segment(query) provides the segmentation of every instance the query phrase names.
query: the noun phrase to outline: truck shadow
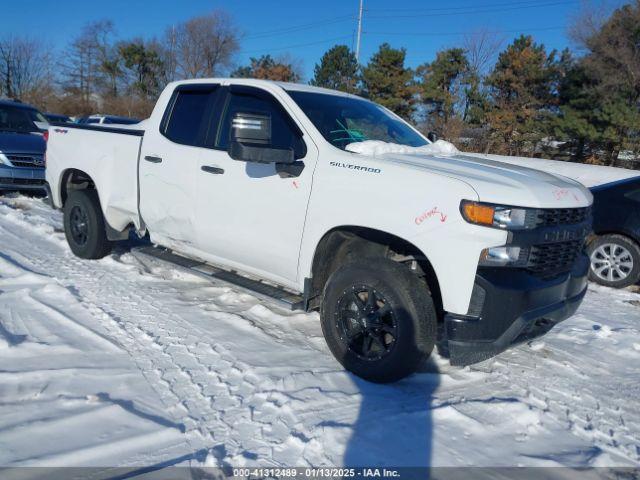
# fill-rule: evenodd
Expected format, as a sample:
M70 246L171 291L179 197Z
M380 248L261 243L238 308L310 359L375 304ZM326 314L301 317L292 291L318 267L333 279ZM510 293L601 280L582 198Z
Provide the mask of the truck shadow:
M374 468L423 467L418 469L403 472L402 478L413 478L412 472L418 478L429 478L429 468L432 462L433 419L432 418L433 400L440 381L440 376L437 365L431 358L420 368L419 372L397 383L385 385L369 383L354 376L354 382L359 388L362 399L357 420L353 426L353 432L345 450L343 463L345 467L362 468Z

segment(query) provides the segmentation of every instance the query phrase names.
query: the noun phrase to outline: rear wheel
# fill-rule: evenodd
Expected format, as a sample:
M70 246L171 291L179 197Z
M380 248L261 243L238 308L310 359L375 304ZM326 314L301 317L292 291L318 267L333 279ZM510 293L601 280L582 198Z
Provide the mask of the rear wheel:
M588 250L591 262L589 278L599 284L615 288L623 288L637 283L640 279L640 246L625 236L612 234L600 236L589 245Z
M321 319L323 332L328 345L337 360L347 369L366 380L382 383L396 381L414 372L433 350L436 337L436 311L426 283L404 266L384 258L368 258L344 265L331 275L325 287L321 309Z
M80 258L95 259L101 258L110 253L113 244L107 238L104 218L101 210L98 196L96 190L77 190L71 192L64 206L64 228L67 241L73 253Z

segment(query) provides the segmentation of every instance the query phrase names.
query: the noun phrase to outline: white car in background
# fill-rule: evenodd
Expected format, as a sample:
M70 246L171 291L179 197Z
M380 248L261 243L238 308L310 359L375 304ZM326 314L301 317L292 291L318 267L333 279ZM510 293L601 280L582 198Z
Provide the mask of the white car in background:
M141 121L138 119L120 116L108 115L90 115L92 116L79 117L76 121L76 123L81 124L114 124L123 125L136 124Z

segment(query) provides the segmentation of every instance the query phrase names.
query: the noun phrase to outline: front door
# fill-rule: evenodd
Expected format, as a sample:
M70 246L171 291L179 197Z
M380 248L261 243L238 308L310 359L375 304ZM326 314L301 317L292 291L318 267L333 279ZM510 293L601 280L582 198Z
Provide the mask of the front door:
M270 93L254 87L230 88L220 99L218 106L219 127L210 139L212 149L203 151L200 157L200 167L196 177L197 204L196 211L199 248L212 260L292 287L296 286L299 253L308 202L310 197L313 171L317 160L317 149L311 141L302 138L286 108ZM275 164L254 163L234 160L227 153L233 118L236 113L267 115L271 118L272 148L292 148L297 159L305 164L300 176L283 178L277 173Z

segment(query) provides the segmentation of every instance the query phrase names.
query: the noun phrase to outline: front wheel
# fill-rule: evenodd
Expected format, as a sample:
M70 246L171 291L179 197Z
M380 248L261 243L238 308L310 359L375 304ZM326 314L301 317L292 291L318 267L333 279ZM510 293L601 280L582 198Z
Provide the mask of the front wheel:
M599 284L615 288L623 288L637 283L640 279L640 246L625 236L612 234L597 237L588 247L588 252L591 262L589 278Z
M98 196L96 190L76 190L71 192L64 206L64 228L67 241L72 251L76 256L87 259L100 259L110 253L112 246L106 235L105 221L101 210Z
M323 333L330 349L338 361L348 370L369 381L383 383L396 381L414 372L433 350L436 338L436 311L427 284L404 266L384 258L367 258L342 266L331 275L325 287L321 309L321 321Z

